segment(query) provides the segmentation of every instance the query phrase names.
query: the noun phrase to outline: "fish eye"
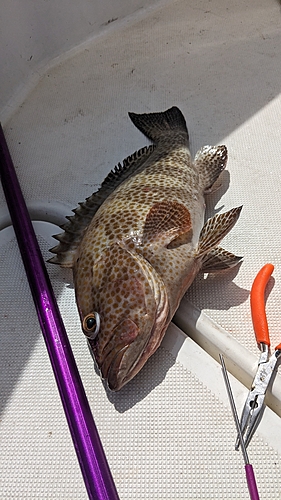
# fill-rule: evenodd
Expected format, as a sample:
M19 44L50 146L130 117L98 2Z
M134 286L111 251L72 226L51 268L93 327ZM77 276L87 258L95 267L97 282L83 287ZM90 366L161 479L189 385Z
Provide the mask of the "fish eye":
M83 323L82 325L84 333L87 338L91 340L94 340L98 333L100 328L100 317L98 313L94 312L89 314L83 319Z

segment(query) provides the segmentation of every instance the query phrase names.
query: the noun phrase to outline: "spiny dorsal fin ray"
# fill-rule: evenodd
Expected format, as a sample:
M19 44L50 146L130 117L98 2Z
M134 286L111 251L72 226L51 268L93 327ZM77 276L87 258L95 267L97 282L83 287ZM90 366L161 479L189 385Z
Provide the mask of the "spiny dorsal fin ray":
M194 163L199 173L201 186L203 187L206 194L211 192L214 184L226 166L228 155L226 146L221 145L219 146L205 146L199 150L196 154L194 159Z
M152 145L144 147L137 151L136 151L125 159L123 161L122 166L120 163L110 172L101 185L100 190L108 186L112 192L125 180L138 170L145 162L149 157L156 147L153 143Z
M119 163L108 175L102 183L100 189L89 197L84 202L80 202L78 207L73 210L74 216L67 216L68 222L61 226L64 232L53 237L59 241L59 245L54 247L49 251L57 255L47 261L52 263L61 265L63 267L72 267L74 257L76 250L80 243L85 231L98 209L111 193L125 180L136 172L145 162L154 150L156 145L151 145L140 149L124 159L122 164Z
M146 218L143 233L142 240L143 244L156 244L160 246L170 246L174 240L181 236L181 240L184 241L189 238L192 231L192 226L190 213L184 205L175 201L163 201L154 204L151 208Z
M220 247L216 247L209 252L203 257L202 264L202 268L201 268L203 272L210 273L231 268L237 265L242 259L242 257L234 255L233 253L229 252L224 249Z
M242 208L242 206L231 209L227 212L222 214L218 214L211 218L207 220L201 231L199 241L197 253L197 257L200 257L208 253L213 249L218 246L220 242L226 235L230 231L237 221L240 215Z
M172 130L174 134L176 130L181 133L185 136L186 143L188 140L188 131L186 125L185 119L182 113L178 108L174 106L163 112L149 113L139 114L133 113L129 113L129 117L137 128L147 137L153 142L156 143L163 137L171 132Z

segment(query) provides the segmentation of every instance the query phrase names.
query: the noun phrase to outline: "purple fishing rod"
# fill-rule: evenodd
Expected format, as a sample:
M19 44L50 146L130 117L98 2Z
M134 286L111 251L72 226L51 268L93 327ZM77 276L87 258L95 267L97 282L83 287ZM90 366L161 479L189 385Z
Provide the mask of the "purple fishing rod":
M44 338L67 420L82 473L88 494L90 500L120 500L118 495L93 418L85 392L58 307L45 265L16 174L1 125L0 126L0 175L5 196L32 294Z

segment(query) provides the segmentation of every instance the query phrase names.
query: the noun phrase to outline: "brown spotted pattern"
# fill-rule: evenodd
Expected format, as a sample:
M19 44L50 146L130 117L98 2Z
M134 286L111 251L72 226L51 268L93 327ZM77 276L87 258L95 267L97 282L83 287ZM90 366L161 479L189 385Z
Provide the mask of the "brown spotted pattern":
M88 342L102 374L111 389L118 390L134 376L160 344L167 327L183 295L192 282L201 265L199 246L200 233L203 225L205 208L204 193L215 182L226 163L227 155L225 146L203 148L193 163L188 147L188 136L181 113L176 107L166 112L155 114L147 135L152 138L156 119L161 119L155 130L155 144L149 149L145 147L143 159L139 153L135 159L131 156L131 176L126 165L126 178L121 182L117 180L113 189L100 206L79 241L69 248L70 258L64 246L60 263L60 244L53 250L57 255L56 260L63 266L63 261L72 262L74 276L76 299L82 323L84 317L96 311L100 317L100 330L96 338ZM134 120L140 117L140 129L144 131L146 119L150 120L150 115L134 115ZM215 246L217 237L215 233L211 243ZM208 234L208 227L203 234ZM105 182L108 188L108 178ZM214 227L214 233L219 229Z

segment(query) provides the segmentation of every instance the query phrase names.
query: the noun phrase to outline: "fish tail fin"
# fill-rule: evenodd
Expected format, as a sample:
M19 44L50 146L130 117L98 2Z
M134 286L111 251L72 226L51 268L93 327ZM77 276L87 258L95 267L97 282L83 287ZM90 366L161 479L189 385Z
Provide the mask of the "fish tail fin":
M138 114L134 113L129 113L129 117L137 128L152 141L156 143L164 136L170 133L170 131L179 132L185 135L187 142L188 140L188 132L184 116L178 108L175 106L163 112L153 113Z

